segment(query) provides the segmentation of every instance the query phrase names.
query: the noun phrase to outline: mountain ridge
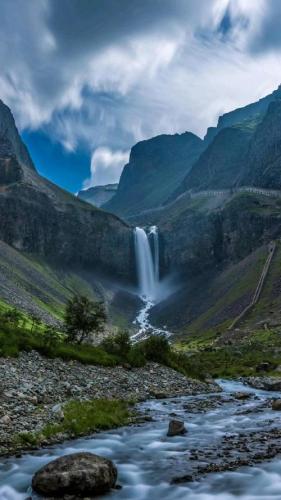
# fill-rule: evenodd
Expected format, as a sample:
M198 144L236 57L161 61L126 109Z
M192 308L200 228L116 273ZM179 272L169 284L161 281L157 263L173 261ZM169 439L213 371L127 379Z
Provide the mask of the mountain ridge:
M131 215L145 209L161 205L165 202L181 182L186 173L202 150L203 146L203 141L193 133L186 132L182 134L168 135L162 135L137 143L131 150L129 162L124 168L121 175L116 195L107 203L102 207L108 210L124 217Z
M115 215L107 213L94 207L70 194L39 175L34 166L27 150L23 144L17 130L13 116L8 107L2 103L0 114L0 239L18 250L43 257L51 261L65 265L86 266L93 269L97 268L113 275L117 275L122 279L132 279L134 263L132 256L132 232L129 226Z

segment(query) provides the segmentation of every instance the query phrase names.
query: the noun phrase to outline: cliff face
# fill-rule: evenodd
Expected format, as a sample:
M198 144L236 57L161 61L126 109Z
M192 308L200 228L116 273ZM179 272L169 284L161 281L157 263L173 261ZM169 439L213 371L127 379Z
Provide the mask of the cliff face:
M209 146L201 155L184 180L175 196L187 190L191 189L199 191L209 189L223 189L239 185L245 173L245 167L250 140L253 132L247 128L241 128L237 126L223 129L217 134Z
M281 142L279 135L281 86L276 91L257 102L225 114L219 118L217 127L210 127L204 140L206 148L173 195L174 200L180 194L189 190L198 190L208 189L212 190L236 187L240 185L250 185L273 188L280 184L279 180L274 181L274 175L278 177L278 161ZM271 162L276 162L275 167Z
M281 106L281 99L271 103L263 120L259 125L251 142L248 157L248 166L244 181L244 184L252 185L270 189L281 189Z
M81 199L88 202L97 207L100 207L109 201L117 193L118 184L109 184L107 185L95 186L88 189L83 190L79 191L78 196Z
M207 133L203 141L209 144L214 138L217 133L224 128L228 127L232 127L233 125L242 124L248 122L254 123L260 121L266 113L270 103L281 98L281 85L275 91L256 102L249 104L245 106L226 113L219 117L217 127L209 127Z
M124 167L116 195L103 207L108 210L126 217L154 207L162 205L177 188L203 149L203 141L193 134L187 132L183 134L170 135L163 135L138 143L132 148L129 163Z
M178 270L188 276L195 276L207 270L212 271L226 266L230 263L238 262L263 244L279 237L281 233L281 226L280 209L281 203L279 199L269 200L262 196L249 194L237 194L221 202L221 206L214 209L194 209L191 205L172 218L166 213L158 222L161 234L163 249L163 266L167 269Z
M15 123L14 119L11 113L9 108L0 100L0 157L11 156L15 156L18 162L21 166L31 168L29 169L35 170L34 165L27 149L20 137L17 129Z
M7 107L1 104L0 109L0 239L17 249L31 254L35 254L66 266L85 266L89 269L95 269L127 279L131 277L133 270L132 241L132 233L130 228L116 217L93 207L59 188L37 174L28 153L19 136L11 113Z

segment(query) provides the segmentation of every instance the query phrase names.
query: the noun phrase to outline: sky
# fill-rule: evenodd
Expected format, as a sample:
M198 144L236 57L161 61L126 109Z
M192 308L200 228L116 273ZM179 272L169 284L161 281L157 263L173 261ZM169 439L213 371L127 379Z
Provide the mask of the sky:
M0 47L0 97L11 109L15 117L18 127L40 173L72 192L95 185L117 182L123 167L128 160L131 147L137 142L162 133L179 133L189 130L203 138L208 126L215 125L219 115L258 99L274 90L281 82L281 1L274 0L0 0L1 16Z

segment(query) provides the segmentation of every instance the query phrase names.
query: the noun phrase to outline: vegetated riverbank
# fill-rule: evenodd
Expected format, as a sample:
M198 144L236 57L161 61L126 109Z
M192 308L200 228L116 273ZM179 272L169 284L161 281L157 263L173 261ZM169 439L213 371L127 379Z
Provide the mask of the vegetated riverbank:
M93 431L126 424L135 420L128 405L123 402L130 403L155 398L173 397L186 394L195 394L219 391L219 386L214 382L204 382L189 378L171 368L151 362L139 368L117 366L109 367L82 364L75 360L49 359L34 351L29 352L21 352L18 358L2 358L0 368L1 392L0 421L0 454L14 454L18 451L65 440L78 435L89 434ZM72 401L91 402L94 406L98 400L108 400L101 409L105 415L98 422L91 417L91 407L88 407L88 420L80 425L74 424L85 411L86 407L68 405L64 409L64 404ZM114 409L117 419L109 420L105 417ZM115 401L115 408L109 408L111 399Z
M213 378L235 378L243 376L268 375L279 377L281 372L281 334L279 328L265 330L247 331L239 330L232 332L231 340L226 343L221 342L221 334L208 333L192 337L185 343L175 345L180 352L184 352L188 357L190 365L196 366L198 371L210 374Z

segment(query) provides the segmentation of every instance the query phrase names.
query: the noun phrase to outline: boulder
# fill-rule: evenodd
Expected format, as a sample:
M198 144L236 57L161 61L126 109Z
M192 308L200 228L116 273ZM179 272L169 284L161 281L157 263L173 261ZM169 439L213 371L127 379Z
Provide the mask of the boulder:
M173 419L171 420L170 420L168 429L167 436L170 437L178 435L183 435L188 432L184 425L184 422L179 420Z
M273 370L276 366L271 363L267 362L262 362L256 366L256 371L257 373L262 372L269 372Z
M36 472L32 480L32 486L34 491L41 495L62 498L66 495L70 495L78 498L90 496L92 497L107 492L114 487L117 479L117 470L114 464L109 460L91 453L82 452L68 455L59 458L49 463Z
M273 401L272 404L272 410L281 411L281 399L277 399Z
M241 400L245 400L250 398L251 396L251 394L246 392L237 392L233 394L233 397L236 399Z
M281 391L281 378L273 377L247 377L244 381L252 387L253 387L257 389L269 391Z

